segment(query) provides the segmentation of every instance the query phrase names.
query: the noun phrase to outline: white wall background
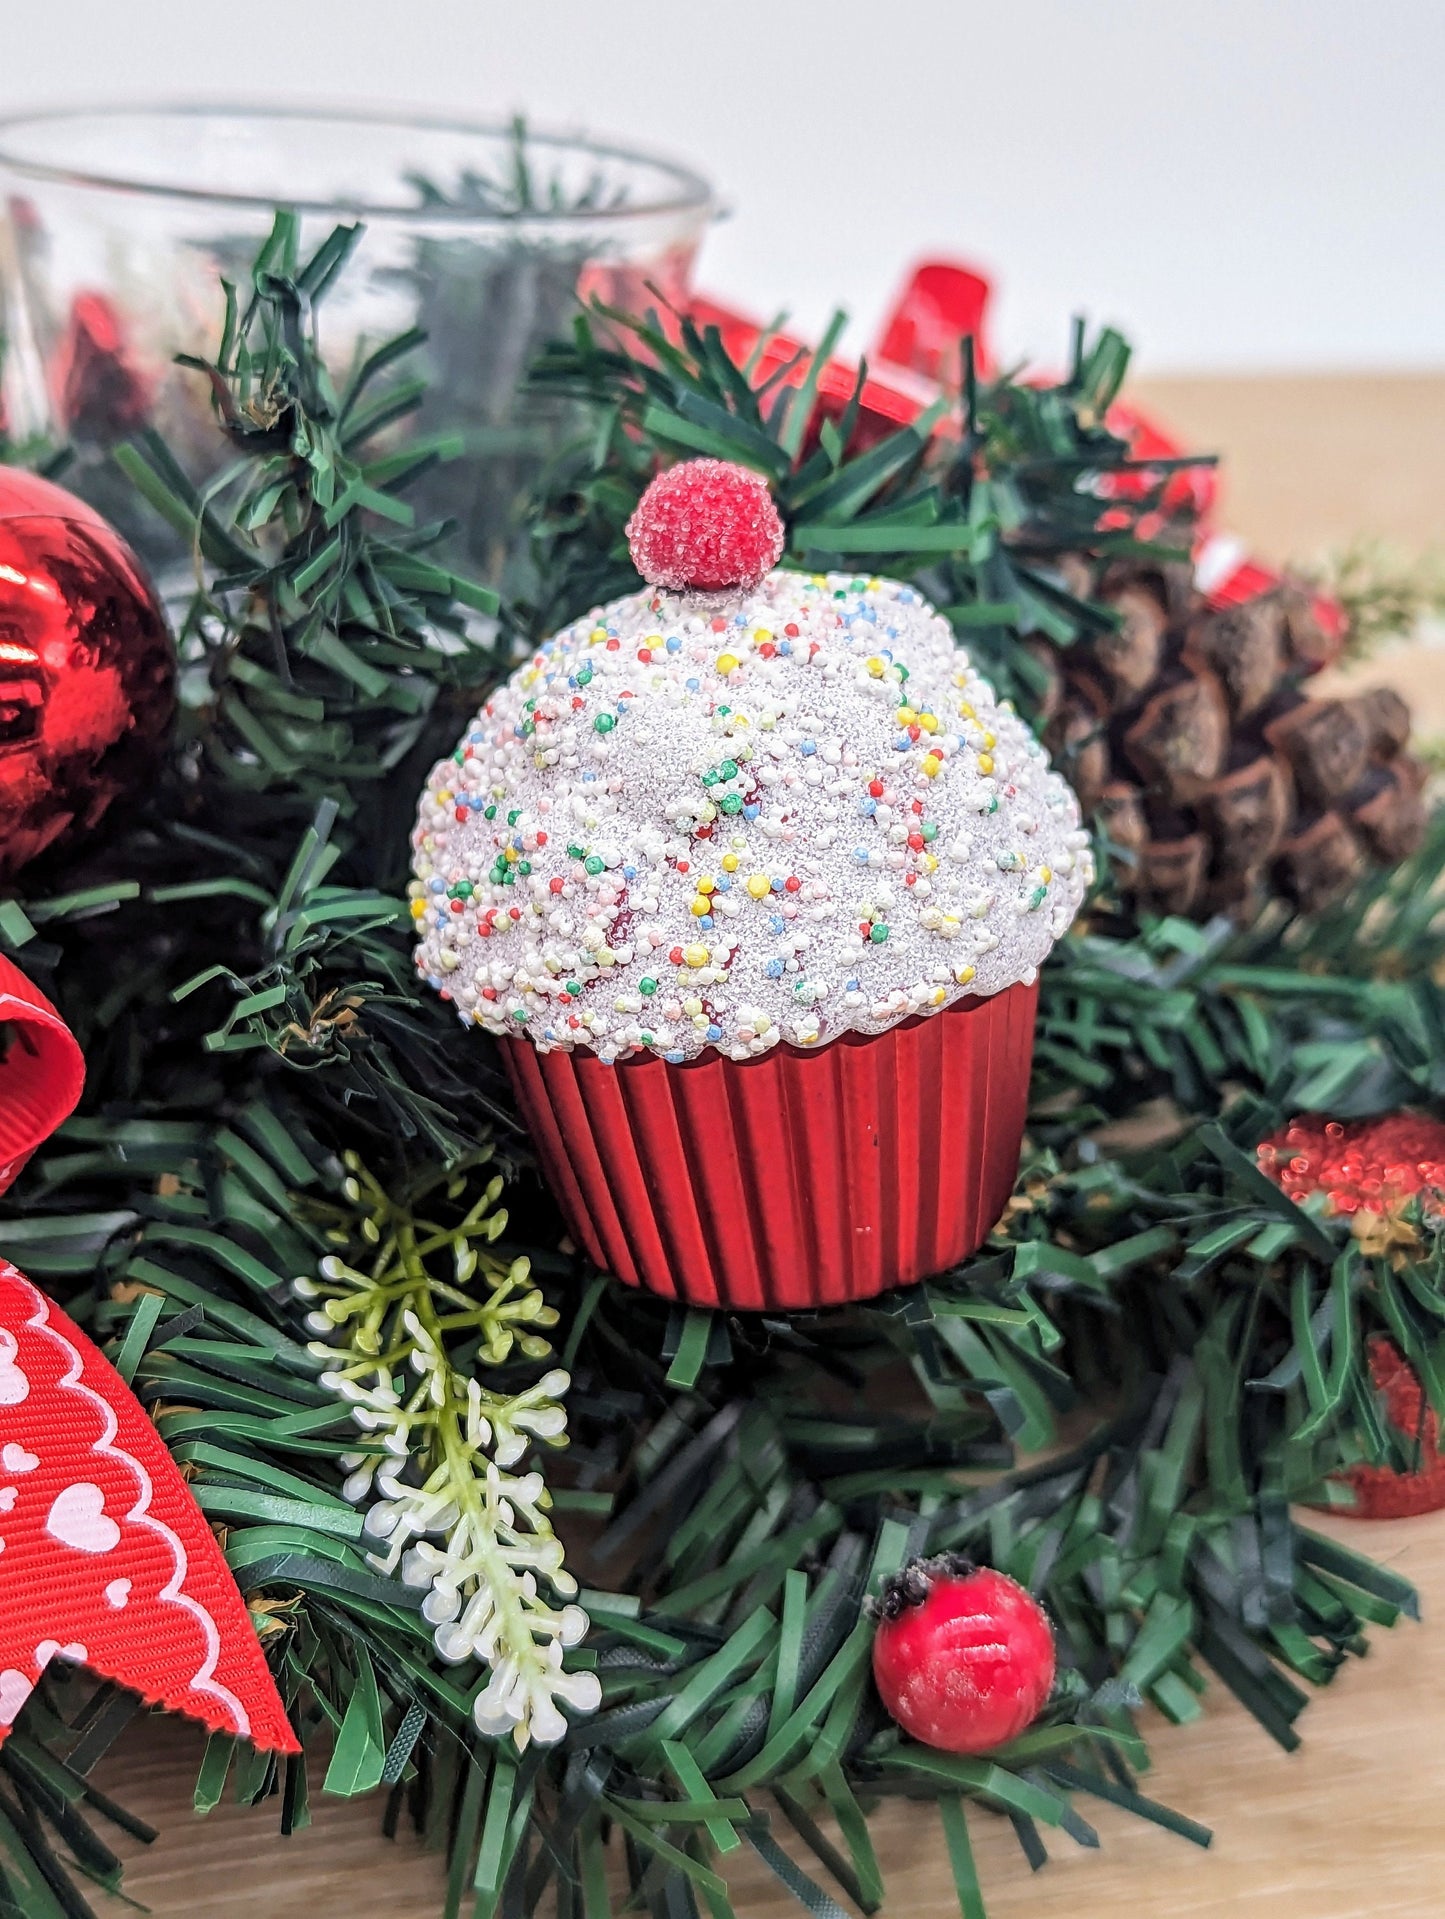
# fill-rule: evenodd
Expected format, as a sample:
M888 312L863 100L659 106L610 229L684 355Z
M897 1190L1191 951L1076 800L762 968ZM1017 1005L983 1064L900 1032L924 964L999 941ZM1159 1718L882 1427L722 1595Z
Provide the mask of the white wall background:
M494 114L524 107L533 119L612 132L691 158L718 182L734 213L708 240L703 283L748 305L817 326L836 303L854 315L853 343L865 342L906 262L926 250L958 252L993 270L1003 290L995 332L1006 351L1057 358L1073 310L1124 323L1149 369L1414 366L1445 364L1445 6L1434 0L845 0L136 0L1 0L0 112L73 101L191 96L375 100Z

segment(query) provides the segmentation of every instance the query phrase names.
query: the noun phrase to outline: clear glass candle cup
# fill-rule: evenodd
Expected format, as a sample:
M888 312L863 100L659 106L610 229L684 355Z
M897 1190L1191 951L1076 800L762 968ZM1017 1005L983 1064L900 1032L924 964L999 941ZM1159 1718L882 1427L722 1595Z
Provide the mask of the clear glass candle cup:
M241 283L280 206L296 211L308 247L341 222L363 222L362 240L323 310L322 347L330 367L342 374L361 349L416 325L429 336L422 352L430 387L417 427L461 432L465 455L428 475L415 501L421 514L457 522L449 557L496 581L519 544L518 500L567 427L566 408L521 392L522 375L539 346L568 327L580 294L634 311L686 300L695 252L715 208L709 184L682 166L616 146L511 126L344 111L168 106L51 113L0 122L0 302L5 428L12 445L36 438L72 444L77 456L65 482L106 512L155 564L177 558L175 538L132 496L106 453L145 423L157 427L195 478L206 480L226 461L203 377L173 364L177 352L210 356L220 340L222 276Z

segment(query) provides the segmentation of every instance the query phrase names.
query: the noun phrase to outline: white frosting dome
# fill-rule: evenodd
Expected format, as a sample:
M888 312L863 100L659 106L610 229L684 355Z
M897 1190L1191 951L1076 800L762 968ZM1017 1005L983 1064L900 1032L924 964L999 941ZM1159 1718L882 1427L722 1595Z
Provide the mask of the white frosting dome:
M594 612L549 640L487 702L454 752L430 773L413 837L418 970L471 1022L551 1048L585 1045L607 1061L650 1052L679 1063L708 1048L744 1060L782 1041L806 1048L850 1032L878 1033L911 1016L1028 980L1076 914L1093 870L1077 802L1022 721L995 700L940 616L911 588L887 580L772 572L749 594L690 596L649 589Z

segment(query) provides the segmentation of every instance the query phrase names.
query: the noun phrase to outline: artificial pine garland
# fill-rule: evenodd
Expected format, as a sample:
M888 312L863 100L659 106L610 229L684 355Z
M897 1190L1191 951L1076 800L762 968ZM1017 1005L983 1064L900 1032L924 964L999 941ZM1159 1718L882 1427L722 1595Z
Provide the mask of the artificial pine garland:
M1034 1864L1046 1827L1092 1843L1080 1802L1102 1797L1199 1840L1207 1835L1140 1792L1142 1702L1187 1721L1211 1672L1286 1746L1308 1692L1414 1601L1405 1583L1299 1524L1289 1501L1331 1498L1332 1474L1360 1460L1408 1465L1409 1446L1380 1416L1363 1352L1372 1331L1387 1330L1445 1413L1445 1277L1432 1219L1417 1211L1387 1255L1285 1196L1255 1167L1254 1145L1300 1108L1371 1112L1445 1091L1439 819L1415 859L1311 920L1274 905L1252 928L1136 920L1106 892L1045 970L1031 1143L1013 1203L987 1248L960 1270L848 1312L753 1319L673 1309L581 1270L534 1183L486 1044L413 986L399 887L414 790L510 650L635 583L621 531L657 461L700 450L749 463L769 476L798 565L876 565L925 585L1002 686L1027 703L1041 684L1022 637L1060 644L1110 631L1111 612L1070 588L1066 557L1139 557L1164 481L1102 423L1128 355L1115 335L1084 345L1057 386L964 382L962 405L850 455L856 408L815 426L816 359L756 390L709 331L585 316L536 377L591 409L592 434L554 468L533 512L533 583L492 627L492 598L440 567L405 493L451 449L393 437L419 390L396 373L414 338L386 345L334 392L316 354L317 310L346 261L344 232L304 261L283 218L207 372L237 465L205 501L155 441L122 452L125 470L195 546L199 586L181 625L184 718L167 780L82 851L31 869L24 896L0 904L0 935L55 996L87 1051L87 1102L6 1201L5 1247L112 1346L217 1525L298 1728L336 1793L381 1788L451 1854L446 1914L730 1913L725 1857L746 1842L813 1913L883 1901L867 1814L891 1795L936 1804L964 1913L980 1911L968 1826L978 1807L1005 1812ZM1061 1677L1042 1722L987 1760L937 1754L900 1736L871 1692L866 1598L913 1556L963 1550L1036 1591L1058 1626ZM87 1913L80 1880L115 1886L120 1868L93 1822L126 1819L88 1780L136 1702L48 1679L0 1755L0 1896L27 1919ZM306 1822L308 1757L278 1762L212 1740L196 1799L276 1797L283 1831ZM485 1664L520 1629L547 1671L539 1700L513 1667ZM514 1181L510 1224L502 1219L487 1156ZM440 1532L398 1540L439 1499ZM1101 528L1100 482L1126 477Z

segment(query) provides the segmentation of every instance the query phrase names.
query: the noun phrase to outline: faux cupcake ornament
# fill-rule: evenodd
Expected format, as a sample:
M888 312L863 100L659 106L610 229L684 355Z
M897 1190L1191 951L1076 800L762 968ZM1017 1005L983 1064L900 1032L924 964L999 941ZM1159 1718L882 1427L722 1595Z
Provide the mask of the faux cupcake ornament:
M798 1309L859 1299L945 1268L979 1246L1012 1189L1025 1114L1039 965L1073 919L1093 872L1076 801L1022 721L994 698L941 618L913 588L889 580L782 570L783 527L762 479L726 462L698 459L667 470L648 488L627 530L646 587L578 620L538 649L486 703L424 790L413 840L418 969L463 1018L497 1035L541 1160L573 1233L600 1267L673 1298L740 1309Z

